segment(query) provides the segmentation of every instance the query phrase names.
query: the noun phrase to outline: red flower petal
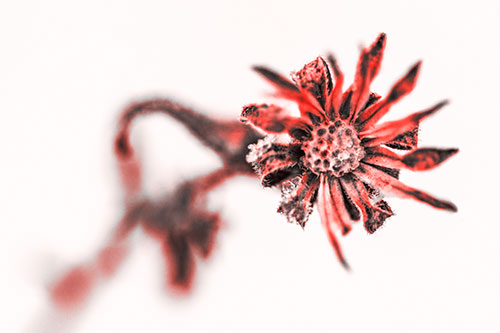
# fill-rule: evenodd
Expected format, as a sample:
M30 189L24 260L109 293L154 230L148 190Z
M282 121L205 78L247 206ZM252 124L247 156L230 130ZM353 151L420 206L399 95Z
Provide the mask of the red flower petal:
M241 114L240 119L244 123L248 122L256 127L261 129L269 133L281 133L286 132L287 128L285 127L286 119L290 118L290 117L287 111L280 107L275 105L261 104L251 104L244 107Z
M349 270L349 266L346 260L343 255L340 245L335 235L334 228L336 224L338 228L338 221L336 218L335 213L333 209L333 204L328 183L327 176L323 175L321 177L321 183L318 195L318 208L320 216L322 223L326 230L331 244L339 260L346 269Z
M326 111L331 120L335 119L339 117L338 113L342 99L342 91L344 76L338 65L336 60L333 54L329 54L327 57L328 61L333 69L333 73L335 78L335 87L331 92L329 97L329 101L330 107L327 106Z
M294 101L297 103L302 117L313 119L313 117L317 117L322 118L323 116L321 110L322 109L315 97L309 93L304 94L295 84L283 76L264 66L255 66L252 68L266 79L276 88L277 94L280 97Z
M295 85L295 84L285 77L270 69L266 67L262 66L253 66L253 69L260 74L272 84L278 90L281 95L286 95L293 96L297 97L300 93L299 89Z
M342 234L345 235L352 229L352 225L355 221L352 219L350 214L346 207L348 203L343 195L341 186L337 178L329 178L330 191L332 199L333 205L333 209L335 210L337 218L339 219L340 224L342 227Z
M321 117L323 116L323 111L326 105L326 100L333 88L332 82L328 67L323 58L317 57L315 60L307 64L299 71L292 74L292 78L300 90L307 96L313 97L315 101L311 101L313 105L317 105L319 106L318 110Z
M294 132L298 129L300 129L306 137L309 132L310 124L301 118L291 117L285 110L278 106L265 104L251 104L244 107L240 119L244 123L248 122L254 126L263 130L268 133L273 133L277 134L281 133Z
M455 212L457 210L456 206L452 203L444 200L438 199L428 194L404 184L398 180L377 169L366 164L362 163L358 169L352 173L362 180L372 185L381 189L381 191L394 194L406 198L411 198L428 204L436 208L443 209Z
M423 111L417 112L399 120L383 123L370 130L360 133L360 138L373 138L369 141L365 141L365 146L371 147L390 142L396 137L415 128L421 120L431 115L436 112L448 103L447 101L443 101L428 109Z
M382 60L386 40L386 36L383 32L372 45L362 51L358 64L354 82L350 89L353 91L351 106L352 104L352 110L350 110L349 122L356 119L358 113L367 101L370 93L370 86L373 80L379 71Z
M397 168L406 168L415 171L422 171L431 169L437 166L458 152L458 149L421 148L413 151L403 156L400 156L389 150L381 147L373 147L362 161L386 167Z
M454 148L450 149L428 148L421 148L405 155L402 159L404 165L412 170L417 171L428 170L433 168L437 166L458 152L458 149Z
M388 96L381 101L373 105L359 116L356 121L358 124L360 130L367 129L377 123L379 119L389 111L391 106L393 105L403 97L411 92L415 86L419 71L421 62L417 62L407 73L404 77L399 80L392 88Z
M418 141L418 131L419 127L418 125L412 129L397 136L393 139L385 144L386 146L394 149L405 150L411 150L417 147Z
M371 164L375 164L388 167L395 168L401 168L405 166L401 161L401 157L397 154L386 148L380 147L372 147L365 150L366 155L363 161Z
M353 201L362 213L364 226L368 233L372 234L383 225L384 221L389 217L393 215L392 211L385 201L381 200L374 204L371 203L370 195L362 182L357 179L352 179L344 176L341 180L343 186L349 194Z

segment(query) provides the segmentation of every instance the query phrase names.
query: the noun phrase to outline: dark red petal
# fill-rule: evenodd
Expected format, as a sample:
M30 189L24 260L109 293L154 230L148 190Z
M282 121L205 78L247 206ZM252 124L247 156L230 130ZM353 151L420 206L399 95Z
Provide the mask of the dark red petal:
M450 149L428 148L421 148L405 155L402 159L402 163L407 167L412 170L417 171L428 170L433 168L437 166L458 152L458 149L454 148Z
M347 175L339 179L342 187L346 194L352 202L356 207L356 208L360 210L363 217L366 217L365 209L365 205L356 188L354 184L354 179L351 175Z
M443 101L426 110L414 113L400 120L383 123L369 130L360 133L360 137L364 139L370 137L370 141L364 140L365 145L371 147L390 142L399 135L414 129L418 125L420 121L436 112L448 103L447 101Z
M367 109L372 105L378 101L380 100L381 96L377 94L372 92L372 94L371 92L367 101L361 110L359 114L363 112Z
M275 105L261 104L251 104L244 107L241 114L240 119L243 123L250 123L256 127L261 129L269 133L281 133L286 132L287 128L285 127L286 119L291 118L286 111L280 107Z
M343 178L339 178L339 180L342 191L344 205L347 210L352 221L359 221L361 216L360 215L360 210L357 205L354 201L353 196L354 198L354 193L350 193L348 189L344 186Z
M320 110L321 108L316 99L311 94L304 95L294 83L283 76L264 66L255 66L252 68L270 82L276 89L278 96L284 98L291 100L297 103L302 116L307 118L307 111L316 114L320 114Z
M365 188L370 199L374 199L381 195L380 190L365 182L361 182L364 188Z
M400 156L389 150L381 147L373 147L373 148L365 150L366 156L363 160L363 162L394 168L404 168L416 171L422 171L431 169L437 166L458 152L458 149L454 148L450 149L428 148L421 148L413 151L405 155Z
M371 203L370 195L362 182L357 179L345 177L341 179L343 186L349 194L356 206L360 209L363 216L364 228L371 234L381 227L387 218L393 215L392 211L385 201L380 200L374 204Z
M324 119L323 111L319 112L315 110L311 110L310 107L306 106L305 109L303 106L299 105L299 109L300 111L303 118L308 119L316 126L318 126ZM306 117L303 116L304 114Z
M332 90L328 99L330 106L327 110L327 114L331 120L333 120L339 117L338 111L339 111L342 100L342 90L343 86L344 76L338 65L338 64L333 54L329 54L327 57L328 61L332 67L335 80L335 85L333 90Z
M364 163L378 169L394 178L399 179L400 170L397 168L391 168L365 162Z
M401 162L401 156L395 153L388 149L381 147L371 147L365 150L366 155L364 159L363 157L363 162L384 166L392 168L402 168L406 166Z
M418 125L412 129L397 136L393 139L385 144L386 146L394 149L405 150L411 150L417 147L418 141L418 131L419 127Z
M301 118L291 117L285 110L278 106L265 104L251 104L244 107L241 114L240 119L243 123L249 123L256 127L261 129L268 133L273 133L275 134L291 132L295 131L296 129L300 129L304 132L309 132L310 124ZM307 133L303 133L307 138Z
M355 181L359 183L362 187L364 185L358 180L351 176L346 176L341 178L341 183L346 192L353 201L356 206L360 209L362 214L365 219L366 217L364 200L365 201L371 202L367 193L365 199L360 194L358 189L356 188ZM364 190L366 194L366 189L364 189Z
M455 212L457 211L456 206L452 203L444 200L438 199L426 193L408 186L396 179L375 168L363 163L352 173L362 180L374 186L379 188L384 192L391 193L406 198L411 198L428 204L436 208L443 209Z
M266 79L284 94L300 94L299 89L295 85L295 84L285 77L270 69L264 66L253 66L252 68Z
M343 235L347 234L352 228L352 225L354 221L346 207L347 204L343 195L341 186L338 180L334 178L330 178L328 179L332 201L332 207L335 212L336 217L339 221L339 225L342 227L341 231Z
M349 266L343 255L340 245L337 240L334 229L337 225L338 228L338 221L336 218L335 213L333 209L333 205L328 182L327 176L323 175L321 177L321 183L318 195L318 208L320 216L322 223L326 230L331 244L339 260L346 269L349 269Z
M339 215L332 197L330 183L327 175L321 175L321 185L319 193L318 204L323 203L323 208L326 213L329 222L334 230L338 231L342 233L347 233L346 226L342 225L342 221Z
M392 88L387 97L381 101L373 105L361 114L356 121L360 130L368 129L378 122L379 119L387 113L392 105L393 105L403 97L411 92L415 86L419 71L421 62L417 62L407 73L404 77L399 80Z
M307 64L299 71L292 74L292 78L301 91L315 98L320 108L322 115L324 115L324 112L327 98L332 90L333 85L327 64L326 63L323 58L319 57Z
M392 210L385 200L378 200L372 207L372 209L367 210L369 215L368 219L364 224L365 228L368 233L372 234L382 226L387 218L391 217L393 214Z
M262 76L276 88L276 94L280 97L285 98L296 102L300 104L308 104L306 99L292 81L272 70L266 67L262 66L254 66L253 69Z
M309 126L303 126L298 122L296 122L294 127L290 127L288 130L288 134L293 138L299 141L308 141L312 139L312 135Z
M301 168L297 165L293 165L288 167L282 168L277 168L267 173L262 175L261 179L263 187L270 187L275 186L289 179L299 176L303 172Z
M356 119L357 115L367 101L370 93L370 86L373 80L379 71L386 42L386 35L383 33L378 36L376 41L368 48L364 49L361 54L357 67L355 78L352 87L353 92L349 119L352 120Z
M341 119L347 119L350 115L352 104L351 105L352 100L353 92L351 88L350 90L346 91L343 96L343 101L338 112Z

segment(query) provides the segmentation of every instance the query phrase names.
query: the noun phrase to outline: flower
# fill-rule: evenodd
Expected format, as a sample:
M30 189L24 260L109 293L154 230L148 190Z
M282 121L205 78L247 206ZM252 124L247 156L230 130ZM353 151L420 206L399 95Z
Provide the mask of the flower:
M435 167L456 153L459 149L417 148L419 122L443 107L448 101L441 102L426 110L414 113L400 120L378 123L396 102L412 91L415 86L421 63L417 62L391 89L385 99L370 91L370 85L379 71L386 42L386 35L382 33L371 46L362 50L357 66L354 82L346 91L342 91L344 77L333 55L328 55L326 62L321 56L307 64L299 71L291 74L293 82L266 67L258 66L253 68L276 88L276 96L297 102L301 117L295 117L278 105L254 104L244 106L240 120L265 132L267 136L251 146L246 160L252 164L265 187L279 186L282 192L282 200L277 212L286 216L289 222L295 222L304 227L315 203L318 207L322 223L325 227L330 241L341 263L348 268L335 233L348 234L354 222L362 220L368 233L374 233L393 213L387 202L382 199L382 194L391 194L420 201L440 209L456 211L455 205L399 182L399 170L403 168L415 171L427 170ZM402 156L394 150L407 150ZM334 84L329 71L333 72Z

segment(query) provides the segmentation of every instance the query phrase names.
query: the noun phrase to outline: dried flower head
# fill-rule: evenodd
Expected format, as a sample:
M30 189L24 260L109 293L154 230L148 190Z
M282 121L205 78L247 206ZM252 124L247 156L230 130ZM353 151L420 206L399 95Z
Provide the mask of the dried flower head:
M444 101L426 110L414 113L402 119L378 124L379 120L390 110L391 106L413 90L420 68L420 62L416 63L392 88L385 99L370 91L370 85L379 71L386 40L385 34L380 34L376 41L369 47L362 50L353 84L343 93L343 76L332 54L327 57L329 65L321 56L291 75L293 82L265 67L258 66L253 68L275 87L278 96L297 102L301 117L294 117L278 105L254 104L244 106L240 120L268 133L267 137L250 146L247 161L252 164L265 187L280 186L283 198L277 211L286 216L289 222L294 222L304 227L315 203L317 204L322 222L326 229L330 240L341 263L349 268L334 233L348 234L354 222L362 220L368 233L374 233L393 213L387 202L380 198L384 192L424 202L436 208L452 211L458 210L453 203L439 199L398 181L400 168L418 171L432 169L459 151L457 149L417 148L419 122L442 108L448 102ZM400 155L393 150L407 150L406 154ZM334 85L330 71L335 79Z

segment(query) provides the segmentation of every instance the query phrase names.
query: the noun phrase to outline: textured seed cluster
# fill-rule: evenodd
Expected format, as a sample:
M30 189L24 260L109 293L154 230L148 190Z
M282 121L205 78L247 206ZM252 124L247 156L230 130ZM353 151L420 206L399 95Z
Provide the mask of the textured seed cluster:
M323 173L333 174L336 177L340 177L350 172L359 166L359 162L364 156L364 151L360 144L360 140L357 135L356 131L350 126L346 125L343 121L338 120L327 125L323 125L316 127L313 131L311 140L304 143L303 148L305 154L304 165L318 174Z

